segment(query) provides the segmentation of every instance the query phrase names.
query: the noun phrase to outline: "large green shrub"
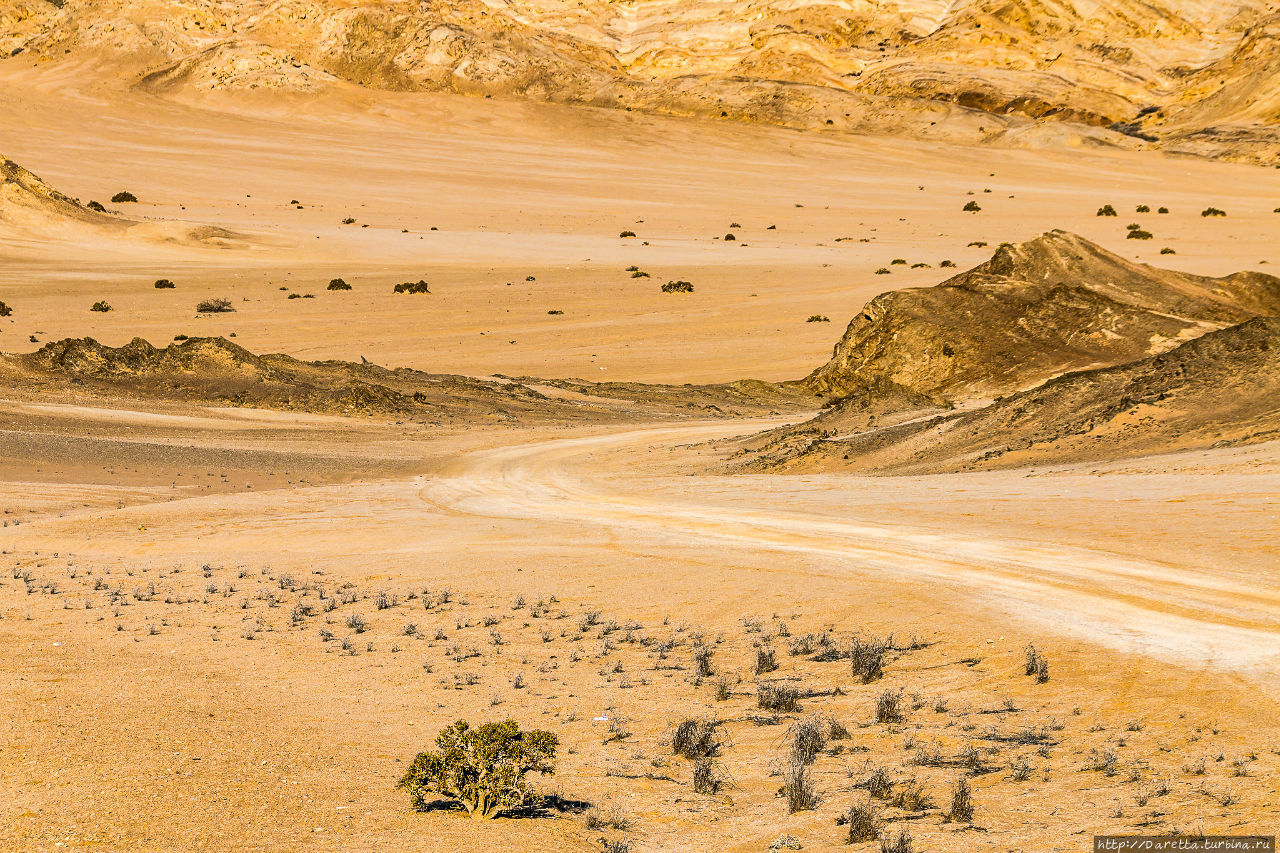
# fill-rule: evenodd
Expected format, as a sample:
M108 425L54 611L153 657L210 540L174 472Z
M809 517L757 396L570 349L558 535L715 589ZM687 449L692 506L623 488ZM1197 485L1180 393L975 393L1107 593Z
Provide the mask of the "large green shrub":
M414 810L427 810L433 798L437 796L460 803L473 819L488 819L523 806L533 798L533 789L525 778L528 772L553 773L558 739L554 733L542 730L520 731L516 721L510 719L500 722L488 722L475 729L462 719L440 732L435 741L439 751L419 753L397 785L409 791Z

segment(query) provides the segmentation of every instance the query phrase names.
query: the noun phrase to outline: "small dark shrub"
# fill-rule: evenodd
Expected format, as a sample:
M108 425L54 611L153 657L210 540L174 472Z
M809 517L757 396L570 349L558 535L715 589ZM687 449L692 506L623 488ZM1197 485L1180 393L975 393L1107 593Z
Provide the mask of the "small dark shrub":
M1160 255L1169 255L1176 254L1175 250L1169 247L1165 247L1160 250Z
M586 829L594 831L609 829L624 831L631 829L634 824L634 820L619 808L615 807L605 809L598 806L592 806L584 815L584 825Z
M971 200L965 204L962 210L966 212L978 212L982 209L975 201Z
M789 731L792 739L792 749L791 754L793 758L807 764L812 763L818 754L826 747L829 728L828 720L819 716L814 716L793 725Z
M710 757L700 757L695 762L692 777L692 786L695 793L707 795L716 795L728 780L723 771Z
M865 779L858 783L858 787L864 787L872 798L884 800L888 800L892 794L893 784L886 769L881 767L873 770Z
M723 726L720 722L713 720L686 719L680 722L673 733L671 747L674 754L690 759L708 758L716 755L722 746L720 738Z
M1153 238L1153 234L1151 232L1140 229L1130 229L1127 234L1127 239L1149 240Z
M98 301L93 303L90 309L90 311L104 313L109 312L113 310L111 305L105 301Z
M327 290L332 291L348 291L352 289L351 285L341 278L334 278L327 284Z
M196 309L198 313L223 313L232 312L235 310L229 300L224 298L212 298L201 302L197 304Z
M950 821L967 823L972 821L974 814L971 787L967 779L962 777L955 784L952 790L951 803L947 816Z
M393 293L422 294L429 294L430 292L428 283L423 280L415 282L406 282L395 285L393 289Z
M173 281L166 279L160 279L155 281L154 286L155 289L174 289L176 286Z
M136 196L130 192L126 191L122 191L112 196L111 201L113 203L119 204L124 203L137 203L138 200Z
M0 301L0 317L7 317L12 315L12 309L6 304L2 301Z
M956 267L955 261L947 260L942 260L939 265L942 268L952 268Z
M1157 209L1157 214L1167 214L1171 211L1166 207L1162 206Z
M891 690L884 690L877 698L875 713L875 722L880 723L892 723L902 721L903 717L900 700L902 695L897 691Z
M820 800L815 792L810 765L793 757L783 769L783 784L780 790L787 803L789 813L814 809Z
M788 686L768 683L760 683L757 687L757 704L760 709L781 713L794 713L800 710L800 699L798 691Z
M1118 214L1114 207L1110 204L1106 204L1098 209L1096 215L1100 217L1106 216L1107 217L1116 217Z
M913 853L913 849L912 836L905 829L897 833L896 837L886 836L881 837L880 849L881 853Z
M852 675L865 683L870 683L882 677L884 661L889 642L875 638L865 642L858 638L854 638L850 650L851 665Z
M883 267L876 270L875 273L877 275L884 275L892 273L888 268Z
M815 314L809 316L806 321L807 323L824 322L831 322L827 316L819 314Z
M663 293L690 293L694 290L693 286L690 282L681 280L670 281L660 287Z
M874 805L869 801L865 803L853 804L840 820L848 829L846 843L852 844L875 840L879 835L877 811Z
M901 787L896 791L891 801L894 806L909 812L919 812L933 807L934 803L917 780L913 778L903 783Z
M693 651L693 657L696 670L699 676L706 677L713 674L712 663L713 649L706 645L701 643L694 646Z
M633 238L637 236L634 231L624 230L619 233L619 238Z
M766 674L774 671L778 669L775 652L772 648L766 647L761 647L756 650L756 658L754 670L756 675Z
M1143 204L1141 204L1135 207L1135 212L1142 213L1146 213L1150 212L1150 206Z
M351 217L347 217L342 220L342 224L347 225L354 224L356 221L356 219Z
M1201 217L1224 217L1227 215L1225 211L1214 207L1209 207L1201 212Z
M102 213L107 213L106 208L99 202L91 200L86 206L88 209Z
M736 236L731 233L726 233L723 239L726 241L736 241Z

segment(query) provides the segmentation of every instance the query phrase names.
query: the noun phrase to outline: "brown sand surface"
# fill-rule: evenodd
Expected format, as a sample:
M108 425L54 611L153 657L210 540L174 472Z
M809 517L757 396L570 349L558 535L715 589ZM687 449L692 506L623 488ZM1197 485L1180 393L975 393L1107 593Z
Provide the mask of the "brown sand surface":
M901 793L916 778L934 806L880 805L883 818L925 850L1085 850L1094 832L1273 832L1279 816L1280 460L1275 443L1078 466L893 478L840 475L721 475L727 439L786 419L577 427L437 428L392 420L244 410L79 393L56 397L14 389L0 403L0 650L0 850L600 850L599 838L632 838L636 850L759 851L787 833L811 850L848 849L836 817L868 796L859 783L883 766ZM82 230L0 234L0 298L9 305L0 350L29 351L37 339L230 334L249 349L459 373L672 381L797 378L823 360L852 312L885 288L937 283L942 258L970 267L998 243L1064 227L1145 261L1172 245L1181 269L1215 275L1277 261L1274 170L1129 153L989 150L846 138L446 96L369 95L368 103L215 101L190 103L81 94L15 76L0 82L1 150L73 197L102 198L127 187L143 201L128 214L216 225L244 236L225 250ZM449 812L411 813L394 780L444 724L505 716L561 735L559 772L538 784L563 798L543 815L474 823ZM779 793L794 724L817 713L845 726L810 770L821 802L791 815ZM718 794L693 793L690 762L670 753L671 729L686 716L724 721ZM823 659L822 632L835 642L894 634L883 678L863 684L845 658ZM972 823L943 819L959 775L971 771L977 811ZM1157 239L1138 247L1122 239L1136 204L1169 205L1169 216L1141 215ZM758 681L801 690L799 712L760 709ZM625 814L631 827L587 827L586 803ZM1052 661L1047 683L1023 675L1028 642ZM209 295L232 298L236 313L196 318L193 305ZM875 723L877 698L899 689L904 719ZM392 296L393 282L429 279L431 296ZM695 281L691 296L658 293L668 278ZM774 649L779 669L756 675L757 649ZM933 265L875 276L896 257ZM710 675L697 673L697 649L711 649ZM353 283L351 293L323 290L334 275ZM1211 203L1230 211L1222 220L1198 216ZM970 191L984 210L962 215ZM1121 217L1094 217L1109 202Z

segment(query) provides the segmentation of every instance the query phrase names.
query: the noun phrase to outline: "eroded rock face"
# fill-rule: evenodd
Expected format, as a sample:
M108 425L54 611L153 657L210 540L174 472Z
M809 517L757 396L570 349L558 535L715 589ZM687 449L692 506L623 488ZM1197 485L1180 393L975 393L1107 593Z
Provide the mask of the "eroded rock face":
M933 287L888 292L873 299L851 323L830 360L804 381L814 391L838 398L878 382L888 382L927 397L960 402L1024 390L1063 372L1123 363L1168 350L1189 339L1261 314L1280 314L1280 279L1250 271L1213 279L1134 263L1077 236L1054 230L1026 243L1002 245L989 261Z
M1028 142L1032 137L1018 131L1034 123L1065 122L1112 144L1146 145L1265 161L1280 156L1274 132L1280 105L1275 43L1280 19L1262 0L1070 3L1051 0L897 0L826 2L667 0L545 0L503 4L469 0L65 0L17 0L0 11L0 54L18 62L59 61L89 55L156 90L273 89L312 91L346 83L389 89L421 89L509 95L783 124Z

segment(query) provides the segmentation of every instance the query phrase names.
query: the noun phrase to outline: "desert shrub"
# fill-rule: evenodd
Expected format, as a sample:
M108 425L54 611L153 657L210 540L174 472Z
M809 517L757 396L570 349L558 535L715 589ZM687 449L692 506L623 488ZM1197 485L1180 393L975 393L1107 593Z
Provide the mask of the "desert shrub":
M778 670L778 666L774 649L767 647L759 647L756 651L756 656L754 672L757 676Z
M710 757L700 757L695 762L692 777L692 787L696 794L716 795L728 780L722 768Z
M1160 250L1160 255L1169 255L1176 254L1175 250L1169 247L1165 247Z
M0 317L7 317L12 315L12 309L7 304L0 300Z
M875 769L856 786L865 788L870 796L875 799L888 800L892 794L893 784L886 769L881 767Z
M1110 204L1106 204L1098 209L1096 215L1100 217L1114 217L1118 215L1114 207Z
M342 224L347 225L354 224L356 221L356 219L352 217L347 217L342 220Z
M1151 232L1140 229L1130 229L1127 234L1127 239L1149 240L1153 238L1153 234Z
M525 777L529 772L554 773L554 761L559 739L554 733L542 730L521 731L514 719L499 722L490 722L473 729L467 721L460 720L442 731L435 740L439 752L420 752L397 785L409 791L414 810L428 810L435 795L460 803L473 819L487 819L522 806L534 798L534 792Z
M1024 673L1029 676L1034 676L1038 683L1046 683L1049 679L1049 665L1046 657L1038 651L1033 644L1028 644L1024 650L1025 658Z
M806 321L807 323L824 322L831 322L827 316L819 314L813 314L808 317Z
M224 298L212 298L198 303L196 309L198 313L221 313L232 312L235 310L229 300Z
M1150 207L1145 204L1136 205L1135 212L1142 213L1146 213L1150 212Z
M623 839L616 839L612 840L603 838L600 839L601 847L601 853L631 853L631 845L630 841Z
M633 238L637 236L635 232L630 230L624 230L619 233L619 238Z
M705 644L699 643L693 647L693 659L698 676L706 677L713 674L712 664L713 650Z
M393 287L393 292L398 294L402 293L413 294L429 294L430 292L428 283L424 280L420 280L416 282L405 282L397 284Z
M557 309L552 309L547 311L547 315L563 315L565 311Z
M154 289L174 289L176 286L172 280L164 279L157 279L154 284Z
M352 289L351 285L341 278L334 278L327 284L327 290L332 291L348 291Z
M345 621L346 626L357 633L362 633L368 630L368 622L359 614L350 614Z
M904 259L899 258L892 260L890 265L906 265L909 263Z
M584 825L586 829L594 831L608 829L623 831L631 829L635 821L619 807L602 808L598 806L592 806L584 815Z
M875 712L875 722L880 723L889 723L900 722L903 718L901 707L901 694L897 691L889 689L883 691L877 698Z
M819 799L816 793L809 764L799 760L793 756L783 768L781 792L787 803L789 813L811 810L817 806Z
M1090 753L1087 769L1098 771L1109 777L1115 775L1117 771L1118 758L1115 752L1109 749L1095 749Z
M1028 759L1024 756L1018 756L1010 765L1008 778L1012 781L1019 782L1027 781L1032 775L1034 768Z
M792 740L791 756L795 759L807 764L812 763L818 754L826 747L829 729L828 721L822 717L816 715L796 723L788 730Z
M973 241L969 243L968 242L967 247L976 247L980 248L985 247L989 244L985 241Z
M886 836L881 837L880 849L881 853L913 853L913 849L912 836L905 829L897 833L896 837Z
M873 638L868 641L864 641L859 638L854 638L850 648L850 654L852 675L865 683L870 683L882 677L884 661L888 646L888 641Z
M713 720L687 719L677 724L671 739L671 747L674 754L690 759L708 758L716 755L722 746L720 738L724 726L720 722Z
M138 201L137 197L130 192L126 191L117 193L111 197L111 202L116 204L127 203L137 203Z
M971 200L966 203L962 209L965 212L978 212L982 209L975 201Z
M111 305L105 301L101 300L92 304L90 310L94 312L106 313L113 310Z
M934 803L932 799L924 790L922 786L914 777L904 782L891 799L893 805L905 811L912 812L919 812L933 807Z
M88 209L102 213L107 213L106 208L100 203L91 199L86 206Z
M853 844L874 840L879 837L877 811L873 803L868 802L855 804L837 820L848 828L846 843Z
M892 273L888 268L882 267L875 271L875 275L884 275Z
M951 821L968 823L972 821L974 814L971 786L966 778L961 777L952 788L951 803L946 818Z
M952 268L957 267L953 260L945 259L940 262L939 266L942 268Z
M642 270L635 270L631 272L631 278L646 278L651 277L649 273Z
M661 286L662 293L671 293L675 292L682 293L690 293L694 290L693 286L690 282L681 280L667 282Z
M726 241L736 241L736 236L731 233L726 233L723 239Z
M1227 215L1225 211L1211 206L1201 212L1201 217L1224 217Z
M1169 208L1162 206L1157 209L1157 214L1169 214Z
M780 713L794 713L799 711L801 706L799 692L793 688L785 685L769 683L760 683L757 687L757 704L760 709Z

